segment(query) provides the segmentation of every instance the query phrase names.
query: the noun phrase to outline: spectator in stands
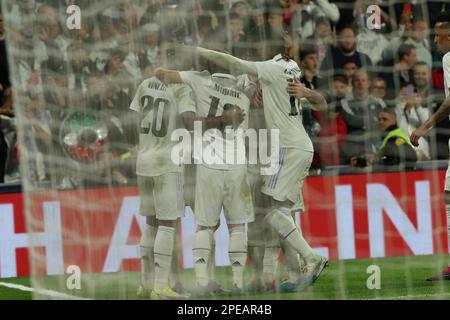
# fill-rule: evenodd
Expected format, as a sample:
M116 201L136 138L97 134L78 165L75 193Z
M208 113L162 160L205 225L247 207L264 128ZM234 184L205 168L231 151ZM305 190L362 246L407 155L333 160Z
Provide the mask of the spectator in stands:
M118 5L117 5L122 17L123 17L125 22L127 26L134 29L138 26L139 16L137 10L137 8L128 0L119 0Z
M0 13L0 114L8 115L9 116L13 116L12 94L11 85L9 75L8 60L6 50L5 35L3 25L3 18Z
M358 70L358 67L354 61L346 61L342 67L342 71L350 81L349 85L352 86L351 80L356 70Z
M316 23L319 17L325 17L334 23L338 22L340 15L338 7L333 3L331 3L327 0L299 0L300 6L296 9L291 22L291 27L295 35L301 39L306 39L314 34Z
M318 56L316 48L312 46L306 46L301 49L300 54L300 63L299 65L302 71L302 78L301 80L305 85L307 87L315 90L324 86L324 83L322 77L318 75Z
M410 74L410 70L411 68L417 60L416 50L414 46L409 44L403 44L399 47L397 57L398 57L398 61L389 72L386 72L381 75L385 80L387 85L388 90L387 95L388 99L393 99L396 95L397 92L411 81Z
M66 37L62 31L57 11L52 7L48 5L42 5L38 10L38 18L42 27L41 32L45 43L47 48L46 53L47 57L52 55L51 50L56 48L58 50L63 54L63 59L68 62L67 53L67 49L70 44L70 40Z
M413 30L411 38L406 41L405 40L405 44L409 44L413 45L416 49L417 60L425 62L430 69L432 66L432 58L429 41L428 39L429 35L429 26L427 22L424 18L416 18L413 23Z
M404 29L403 33L393 36L389 44L383 53L383 58L385 63L396 59L396 53L398 52L401 45L406 44L412 45L416 50L417 60L426 62L431 69L432 65L432 58L429 41L429 27L427 21L423 18L419 17L414 19L414 21L407 17L402 16L404 25L400 25Z
M321 66L321 70L324 75L328 76L332 75L334 71L340 72L343 68L346 63L352 62L356 65L358 69L364 67L370 67L372 64L371 59L366 55L357 51L357 44L355 32L351 27L345 27L339 32L338 42L338 46L330 49L327 53L323 61Z
M384 79L379 77L375 77L377 78L372 79L370 89L370 94L373 96L382 100L385 100L386 96L386 83Z
M323 80L317 75L318 67L317 54L314 47L304 47L300 53L300 67L302 71L302 77L300 80L307 88L315 90L319 88L324 86ZM302 116L303 124L309 136L317 136L320 130L320 126L317 120L313 115L312 109L308 108L304 108L302 111Z
M69 102L68 87L67 64L63 61L62 54L58 56L54 55L42 65L42 82L46 84L44 92L46 103L53 119L58 122L62 120L66 116L70 106Z
M140 43L140 49L139 54L140 64L142 68L142 77L145 78L150 76L153 72L153 70L156 66L157 62L157 57L159 52L160 40L160 28L158 24L154 23L149 23L144 25L139 29L142 33L142 39Z
M8 151L8 146L4 138L3 129L3 122L1 114L0 116L0 183L4 182L5 171L6 167L6 162Z
M409 137L402 129L397 126L396 119L396 111L392 108L387 108L380 111L378 115L378 126L381 133L382 133L379 146L378 147L376 153L351 158L350 163L351 167L357 167L362 168L363 172L374 172L395 171L414 170L417 160L417 156L409 141Z
M327 113L319 112L314 112L314 113L319 122L321 128L319 134L314 141L314 147L317 151L320 160L320 164L322 168L326 166L341 164L341 155L347 132L347 126L343 119L341 100L345 98L349 90L348 81L344 75L334 75L332 84L328 99L328 104L329 108Z
M83 94L73 97L77 100L86 94L87 89L86 84L86 75L89 71L89 63L88 52L84 48L81 42L77 40L73 42L68 48L68 57L69 61L68 65L70 66L68 77L68 86L71 91L81 92Z
M417 155L409 141L409 135L403 131L403 129L397 126L395 109L387 108L378 113L378 126L383 133L381 143L377 152L374 165L374 171L386 171L386 169L399 171L406 170L414 170L417 160Z
M320 155L322 165L348 164L351 157L374 152L380 132L376 128L378 111L386 104L396 106L398 126L407 133L420 123L425 115L434 109L438 102L430 87L430 73L431 59L427 20L406 10L401 14L399 27L382 11L382 23L390 24L395 28L389 36L390 41L387 45L383 31L372 31L364 26L367 1L361 0L352 8L339 10L330 0L247 0L215 1L211 0L185 1L139 1L121 0L92 17L82 16L82 30L66 32L59 19L63 5L50 5L37 0L35 8L37 20L36 30L37 36L33 36L33 29L18 13L19 28L13 36L21 53L33 52L33 56L15 55L17 90L30 94L36 103L30 108L33 121L46 124L46 112L51 113L50 122L52 140L51 153L52 157L64 157L59 151L58 129L65 116L79 106L104 112L110 126L114 143L98 158L106 162L119 160L126 150L124 138L128 137L126 120L121 114L135 88L135 82L152 75L153 69L167 52L161 47L164 40L183 40L189 44L232 50L235 55L243 57L260 54L255 60L269 59L268 52L286 41L302 40L292 47L300 50L298 60L303 72L303 82L310 88L322 87L323 80L317 75L317 67L329 82L331 111L325 115L317 112L302 115L304 120L313 119L320 130L314 142ZM11 124L14 112L6 58L2 21L0 16L0 113L8 116L2 125ZM445 129L441 134L443 144L435 144L433 134L429 138L429 147L426 142L421 144L418 155L419 160L448 157L447 138ZM0 138L0 163L7 143L9 159L14 146L10 139L10 127ZM374 64L382 72L370 82L368 73L360 69ZM433 79L436 86L444 86L439 67ZM333 28L338 21L341 26L337 43ZM111 173L111 167L103 166L105 178ZM38 105L43 90L45 105ZM285 30L290 30L297 36L289 38ZM348 20L338 18L345 15L345 11L350 11ZM355 26L359 24L358 34L348 24ZM350 82L345 84L346 78L339 73L346 73ZM415 59L422 61L414 65Z
M397 119L397 123L405 132L409 134L412 132L430 117L430 110L427 106L432 103L432 96L429 94L430 90L431 72L429 66L424 62L417 62L412 68L412 83L402 88L402 89L399 95L399 100L396 105ZM426 139L422 139L421 144L416 149L417 155L419 160L428 160L431 158L429 141Z
M319 17L316 22L314 34L306 39L301 43L301 47L306 46L312 46L316 47L317 52L318 56L318 63L319 69L326 54L330 47L336 47L336 39L335 35L332 30L331 25L329 21L326 17Z
M229 16L229 34L230 38L228 40L231 45L233 55L239 57L243 56L247 50L247 42L246 44L247 38L244 32L244 22L242 18L236 13L232 12Z
M37 99L42 101L37 101L30 99L26 99L23 106L25 119L29 125L29 131L24 135L22 152L27 154L26 159L28 160L26 165L28 169L27 181L33 186L37 187L39 183L46 180L48 172L46 164L50 165L54 162L45 161L44 154L49 154L49 150L51 145L51 118L44 108L44 103L43 99Z
M371 61L373 65L377 65L382 60L385 49L389 46L389 42L384 35L382 30L372 29L366 28L362 28L357 37L357 50L362 53L370 57Z
M300 1L294 0L272 0L271 2L269 1L270 5L280 7L282 10L283 23L287 26L290 26L291 24L294 13L298 8L300 5Z
M212 20L211 16L207 14L204 14L197 17L197 22L196 20L197 26L196 33L194 34L195 38L192 43L195 44L199 46L203 46L205 41L208 37L214 30L212 26Z
M15 118L0 114L0 183L4 182L15 182L20 180L18 168L18 162L14 155L14 151L16 150L17 136L15 121ZM7 181L6 176L8 176L8 181Z
M352 98L345 99L341 100L343 118L348 128L348 132L343 150L343 163L348 163L351 158L365 155L374 151L379 139L379 132L377 129L377 119L379 111L385 108L385 102L370 95L369 90L369 77L367 71L363 70L358 70L353 74L352 81Z
M95 161L93 164L94 170L94 174L86 175L81 183L83 187L87 188L98 187L105 187L126 186L132 182L132 175L124 168L123 161L120 161L113 152L106 147L103 147L96 155Z
M279 6L274 5L269 8L267 14L267 37L266 41L280 41L280 40L285 32L285 26L283 20L283 9Z
M230 9L230 14L236 14L241 20L243 24L243 30L244 34L248 35L249 32L252 28L251 10L252 10L250 6L247 2L242 0L238 0L233 3Z
M294 45L294 40L291 35L289 35L283 22L283 8L278 4L274 4L268 8L267 13L267 21L265 27L265 31L263 39L263 42L260 46L262 52L261 55L262 59L265 60L273 58L272 53L280 48L284 46L287 41L291 42L289 46L291 49L290 56L295 57L298 50L298 46Z
M182 4L175 0L169 0L163 2L160 15L159 24L161 27L161 34L162 38L166 41L184 41L188 34L188 27L187 22L185 18L183 10L180 8Z
M380 13L380 24L374 30L380 31L384 33L391 30L393 23L395 26L395 22L386 12L388 8L386 8L387 4L385 1L378 1L356 0L354 2L354 6L352 14L355 23L358 27L358 32L365 32L368 27L368 18L371 14L368 14L368 7L373 4L377 5Z
M253 42L255 42L251 45L253 46L257 45L264 40L265 36L266 28L267 28L265 14L264 10L261 8L253 8L253 9L250 14L251 18L250 28L248 32L249 40Z

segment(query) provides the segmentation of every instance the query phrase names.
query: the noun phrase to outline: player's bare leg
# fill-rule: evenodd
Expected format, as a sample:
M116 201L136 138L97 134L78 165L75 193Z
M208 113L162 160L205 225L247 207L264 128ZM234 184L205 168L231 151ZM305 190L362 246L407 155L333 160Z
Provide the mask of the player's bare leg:
M139 298L150 298L150 294L154 287L154 244L158 226L156 216L146 216L146 224L143 231L140 242L141 271L141 285L138 290L137 294Z
M445 191L446 214L447 216L447 223L448 231L447 229L448 240L448 244L450 247L450 191ZM441 274L436 275L426 279L428 280L426 281L435 281L446 280L450 280L450 261L447 266Z

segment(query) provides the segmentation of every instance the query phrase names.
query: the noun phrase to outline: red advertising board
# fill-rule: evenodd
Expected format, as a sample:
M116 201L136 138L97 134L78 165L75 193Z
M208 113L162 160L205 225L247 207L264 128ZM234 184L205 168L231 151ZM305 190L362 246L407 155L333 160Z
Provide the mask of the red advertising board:
M364 175L351 175L311 177L306 180L303 191L307 211L300 214L299 219L304 236L314 248L332 259L343 259L434 254L448 252L446 217L442 190L445 171L425 171L419 172ZM144 221L139 215L139 200L137 188L122 188L62 191L29 194L24 207L22 194L10 194L0 195L0 277L28 276L32 271L36 274L63 274L68 265L78 265L83 272L108 272L139 269L138 248L140 233ZM179 237L181 260L184 267L192 267L191 250L195 224L189 208L184 219ZM216 261L218 265L226 264L226 232L219 233Z

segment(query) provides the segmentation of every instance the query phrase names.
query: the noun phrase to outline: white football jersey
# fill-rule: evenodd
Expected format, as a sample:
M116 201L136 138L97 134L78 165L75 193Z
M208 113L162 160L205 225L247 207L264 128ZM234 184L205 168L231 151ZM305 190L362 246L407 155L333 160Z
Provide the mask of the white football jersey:
M236 79L229 75L219 74L212 75L207 71L198 72L196 71L185 71L180 73L183 82L191 87L196 103L196 113L197 117L212 117L221 116L224 110L232 106L236 106L243 110L246 115L245 120L233 131L231 126L226 126L225 131L242 132L248 128L248 117L250 101L246 95L236 87ZM203 134L203 155L202 160L194 151L194 159L206 166L210 168L227 170L236 169L237 164L245 165L245 151L244 136L239 134L233 137L227 136L218 129L210 129ZM236 157L239 155L244 155L244 159Z
M313 152L313 145L303 126L301 113L302 109L302 105L309 104L307 100L303 98L299 100L295 98L295 110L291 110L290 97L287 92L288 83L294 78L301 78L301 71L296 62L292 60L286 61L281 55L277 55L271 60L260 62L255 62L263 94L263 101L266 124L268 129L279 129L280 137L279 141L281 148L296 148L311 152Z
M442 63L443 67L444 83L445 89L444 87L445 92L445 96L447 99L450 95L449 86L450 88L450 52L447 52L443 57Z
M175 84L167 85L163 83L155 77L152 77L143 81L138 88L134 98L129 108L140 114L140 125L139 147L136 166L136 171L137 175L146 176L156 176L172 172L182 172L182 166L176 164L172 161L171 156L172 148L178 143L171 141L171 135L178 125L179 114L189 111L195 113L195 106L193 101L190 96L190 88L183 84Z

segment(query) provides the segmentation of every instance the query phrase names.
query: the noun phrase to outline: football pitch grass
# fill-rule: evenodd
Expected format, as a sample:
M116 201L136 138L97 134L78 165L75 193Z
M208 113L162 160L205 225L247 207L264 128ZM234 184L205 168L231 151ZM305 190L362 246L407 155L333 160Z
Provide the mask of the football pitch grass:
M450 281L429 282L424 280L429 276L440 272L446 265L449 259L448 255L438 255L434 256L423 256L357 260L331 261L315 284L302 292L292 293L266 293L237 296L217 296L209 299L217 299L224 300L229 299L238 300L242 299L261 300L343 299L441 299L450 300ZM81 289L70 290L66 288L66 281L69 275L40 277L36 279L40 284L39 289L45 289L80 297L95 299L137 299L136 292L140 277L139 272L121 272L113 273L81 274ZM33 293L5 287L0 285L0 300L27 300L33 298ZM367 272L367 268L372 265L377 265L380 269L381 289L367 289L367 281L371 274ZM231 269L226 267L219 267L215 272L217 280L225 288L229 288L231 283ZM188 291L194 288L194 271L190 269L181 272L182 281ZM31 279L26 277L14 278L0 279L0 282L31 287ZM246 267L245 282L250 278L250 267ZM38 295L38 299L46 299L51 297Z

